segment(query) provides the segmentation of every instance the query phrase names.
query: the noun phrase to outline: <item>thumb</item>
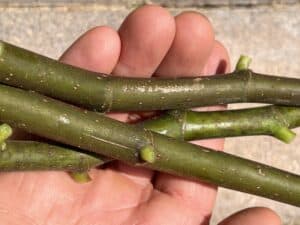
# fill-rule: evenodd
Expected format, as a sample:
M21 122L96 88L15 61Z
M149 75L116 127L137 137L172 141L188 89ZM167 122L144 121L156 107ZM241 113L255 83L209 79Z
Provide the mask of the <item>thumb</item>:
M281 225L281 220L279 216L273 211L270 209L262 207L256 207L252 208L248 208L240 211L231 215L217 225L242 225L240 224L247 225Z

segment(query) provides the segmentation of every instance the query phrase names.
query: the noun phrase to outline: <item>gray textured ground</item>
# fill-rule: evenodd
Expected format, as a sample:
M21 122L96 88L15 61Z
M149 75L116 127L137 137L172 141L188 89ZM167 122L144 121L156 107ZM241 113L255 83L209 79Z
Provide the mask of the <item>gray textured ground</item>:
M208 16L214 25L217 38L223 41L228 48L234 63L241 53L253 56L252 68L257 71L296 77L300 78L300 4L293 4L288 6L279 5L265 6L257 6L249 8L243 7L193 8ZM104 24L117 28L121 22L131 9L117 4L110 6L98 4L88 4L84 6L76 5L49 7L4 7L0 7L0 38L47 55L56 58L69 46L76 37L89 28L97 25ZM242 138L228 139L226 143L226 151L291 171L300 174L300 137L289 146L267 137L248 137ZM283 219L285 225L300 225L300 210L294 207L278 203L268 200L244 194L222 189L218 198L217 205L212 221L213 225L222 218L231 213L242 208L253 206L267 206L277 211ZM184 8L171 8L172 13L176 14L184 10ZM296 132L300 135L300 129Z
M109 6L118 5L128 5L126 6L137 4L143 4L149 2L163 5L169 7L187 7L210 6L216 7L225 6L247 6L268 5L272 5L281 4L290 5L295 4L300 2L299 0L150 0L105 0L13 0L15 1L7 0L0 0L0 4L8 6L28 6L37 5L41 6L48 5L55 6L59 5L84 3L85 4L100 4Z

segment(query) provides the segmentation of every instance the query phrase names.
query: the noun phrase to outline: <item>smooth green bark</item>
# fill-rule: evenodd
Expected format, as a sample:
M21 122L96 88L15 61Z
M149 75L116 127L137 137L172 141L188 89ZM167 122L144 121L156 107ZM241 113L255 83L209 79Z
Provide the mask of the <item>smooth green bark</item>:
M143 121L138 126L144 127L150 130L175 138L185 140L192 140L214 138L239 136L260 135L270 135L284 142L288 143L292 141L296 134L290 130L290 129L300 126L300 107L273 106L266 106L257 108L233 110L206 112L199 112L179 110L175 110L169 111L160 116Z
M88 71L68 65L59 62L0 41L0 82L13 86L36 91L52 97L76 104L85 108L100 111L136 111L193 108L191 107L242 102L257 102L287 105L300 105L300 79L286 78L257 74L249 70L242 70L226 75L222 75L210 77L192 78L163 79L159 78L128 78L112 77Z
M5 147L0 150L0 171L23 171L46 170L60 170L76 172L83 172L87 171L91 168L93 168L109 161L109 160L104 157L101 157L95 154L69 148L39 142L29 141L19 141L7 140Z
M120 160L132 165L146 167L156 170L204 181L228 188L269 198L297 206L300 206L300 177L294 174L286 172L261 164L234 156L227 153L219 152L177 140L134 126L122 123L103 116L98 113L90 112L46 97L33 92L29 92L0 84L0 117L2 121L27 131L50 139L104 155L110 158ZM153 162L145 162L140 155L140 149L151 146L155 157Z

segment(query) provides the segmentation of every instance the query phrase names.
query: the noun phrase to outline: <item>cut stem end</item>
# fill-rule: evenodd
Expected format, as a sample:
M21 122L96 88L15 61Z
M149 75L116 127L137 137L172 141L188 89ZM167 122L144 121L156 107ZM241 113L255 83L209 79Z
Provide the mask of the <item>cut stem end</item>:
M140 158L146 162L150 163L154 163L155 161L155 154L154 149L151 145L143 147L140 151Z
M70 175L75 182L80 183L86 183L91 181L92 180L88 173L89 172L71 172Z
M296 136L296 135L293 131L286 127L281 127L275 130L273 135L278 139L286 143L288 143L292 142L292 141Z
M12 131L13 132L11 127L7 124L3 124L1 125L0 126L0 143L2 143L12 135Z

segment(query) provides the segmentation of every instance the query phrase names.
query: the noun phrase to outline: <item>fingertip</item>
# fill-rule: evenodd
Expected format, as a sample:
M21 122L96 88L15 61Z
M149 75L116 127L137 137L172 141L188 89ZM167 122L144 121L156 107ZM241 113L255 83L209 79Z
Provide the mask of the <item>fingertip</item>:
M241 224L246 225L254 225L252 224L259 225L282 225L281 220L278 214L272 210L268 208L264 207L255 207L253 208L248 208L235 213L224 220L218 225L239 225Z
M257 207L253 209L253 215L256 214L261 216L261 218L265 218L265 219L267 223L264 223L264 225L280 225L282 224L280 216L273 210L269 208L263 207ZM263 220L264 219L260 220L263 221Z
M156 69L166 54L171 45L175 35L175 21L172 15L165 9L156 5L145 5L135 10L129 14L122 24L119 30L122 46L120 58L118 64L114 70L114 74L126 76L140 76L149 77Z
M270 224L275 225L281 225L282 223L280 216L274 211L272 209L264 207L261 207L257 210L260 210L260 212L269 222L270 220Z
M165 36L163 35L168 35L168 30L171 34L169 35L174 36L175 34L175 22L174 18L168 10L158 5L145 5L138 8L132 12L127 16L122 24L119 29L119 31L121 38L127 35L132 31L138 31L139 28L142 33L134 33L132 38L134 39L137 34L142 35L147 38L151 33L155 33L159 31L166 31L163 33L159 33L160 37Z
M61 57L60 60L65 63L69 64L86 69L97 72L110 73L115 66L118 60L120 53L121 45L119 36L117 32L113 29L107 26L98 26L91 29L86 32L75 41L64 53Z
M202 74L207 75L222 74L230 72L231 68L230 61L230 59L228 51L222 43L216 40L214 42L213 48L205 66L204 66Z
M166 77L175 76L183 76L181 75L190 76L199 75L203 68L209 56L214 44L214 33L213 28L209 20L203 15L199 13L190 11L188 12L184 12L180 14L175 17L176 27L176 31L175 38L169 51L157 71L157 75Z
M181 25L187 25L191 27L188 27L193 29L189 30L194 33L196 35L200 37L201 37L202 41L207 41L207 44L213 45L214 37L214 32L213 27L209 19L204 14L193 11L186 11L181 13L176 16L175 21ZM205 34L205 36L202 35Z

